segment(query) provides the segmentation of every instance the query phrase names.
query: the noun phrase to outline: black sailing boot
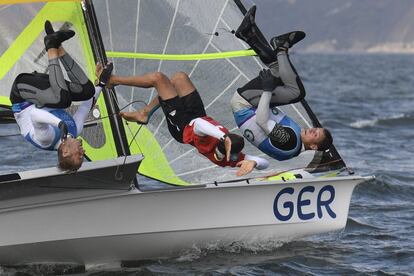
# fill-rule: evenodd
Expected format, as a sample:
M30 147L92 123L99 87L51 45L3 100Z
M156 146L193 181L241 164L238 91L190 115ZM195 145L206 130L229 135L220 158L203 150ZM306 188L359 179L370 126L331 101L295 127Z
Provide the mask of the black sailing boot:
M290 48L295 44L305 38L306 34L302 31L294 31L292 32L286 33L272 38L270 42L272 46L277 52L283 50L287 50Z
M114 67L112 62L108 62L106 66L104 66L102 71L101 72L98 76L98 78L95 83L96 86L104 87L108 85Z
M51 48L59 48L61 45L61 43L69 39L75 35L75 32L71 30L68 30L53 32L53 28L49 20L48 22L48 19L45 23L45 31L47 34L44 38L44 42L46 50L50 49Z
M269 64L277 60L276 54L275 54L270 46L266 40L261 33L255 22L255 18L256 6L252 6L246 14L242 22L235 33L236 37L244 41L256 52L264 64Z
M49 35L54 33L55 32L51 23L48 19L47 21L46 19L44 27L45 31L46 34Z

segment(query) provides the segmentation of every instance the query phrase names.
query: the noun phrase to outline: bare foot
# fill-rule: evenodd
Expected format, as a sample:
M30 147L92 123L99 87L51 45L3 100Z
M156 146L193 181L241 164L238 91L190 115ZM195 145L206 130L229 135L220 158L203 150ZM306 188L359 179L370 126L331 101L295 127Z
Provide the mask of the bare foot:
M133 122L136 122L140 124L147 124L148 122L148 113L143 110L137 110L139 111L129 112L120 112L120 116L124 118L125 120Z
M99 62L97 62L96 67L95 74L98 79L99 79L99 77L101 74L103 70L103 67L101 63Z

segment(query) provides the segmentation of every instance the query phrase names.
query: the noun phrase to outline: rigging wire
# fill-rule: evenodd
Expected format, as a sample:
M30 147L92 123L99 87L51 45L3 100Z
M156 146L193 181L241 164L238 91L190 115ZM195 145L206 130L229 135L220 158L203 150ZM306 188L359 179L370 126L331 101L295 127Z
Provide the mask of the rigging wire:
M204 34L214 36L212 35L219 37L217 36L221 36L219 35L224 33L225 35L226 33L234 35L235 34L235 30L233 29L229 30L223 27L221 27L217 29L220 29L224 32L219 33L221 32L216 31L213 33L209 33L205 32Z
M123 179L123 170L125 166L128 155L126 155L124 156L124 160L122 164L123 165L118 166L116 171L115 174L115 179L120 181L121 180ZM130 148L136 137L142 128L143 125L140 125L138 129L135 133L130 142L128 145L128 148ZM140 150L142 153L141 147Z
M16 136L20 136L21 135L19 132L18 134L14 134L0 135L0 138L4 138Z
M287 172L294 170L302 170L306 171L311 170L328 165L334 163L344 161L340 158L335 160L334 160L324 163L318 164L315 168L303 167L290 169L277 172L276 173L268 174L262 177L250 177L238 179L234 179L204 183L201 185L213 184L218 187L218 184L224 184L241 182L245 182L250 185L250 181L260 179L265 180L268 178L280 175ZM338 172L343 172L341 171L346 170L351 174L353 174L352 169L348 167L344 167L343 169ZM282 178L283 181L287 181L286 180Z
M99 118L91 120L86 120L85 123L91 123L99 121L103 119L106 119L112 116L118 116L119 114L119 112L117 113L108 114L107 116L103 116ZM129 106L135 103L141 103L145 105L148 103L142 100L136 100L129 103L123 107L118 110L121 111L128 107ZM117 105L118 107L118 103L116 103Z
M121 108L119 108L119 102L117 97L116 97L114 89L108 89L111 96L114 100L114 104L118 107L119 112L112 114L108 114L108 115L92 121L98 121L99 120L108 118L112 116L118 116L120 111L124 110L126 108L131 105L135 103L142 103L147 106L147 102L140 100L136 100L129 103ZM115 179L119 181L123 179L123 169L125 166L126 160L128 156L129 155L125 155L122 165L118 166L116 171L115 174ZM128 148L130 148L136 137L139 133L142 128L143 125L141 124L138 129L133 136L129 144L128 143ZM142 149L140 147L138 143L137 145L138 147L140 152L142 153ZM128 129L132 134L132 131L127 122Z

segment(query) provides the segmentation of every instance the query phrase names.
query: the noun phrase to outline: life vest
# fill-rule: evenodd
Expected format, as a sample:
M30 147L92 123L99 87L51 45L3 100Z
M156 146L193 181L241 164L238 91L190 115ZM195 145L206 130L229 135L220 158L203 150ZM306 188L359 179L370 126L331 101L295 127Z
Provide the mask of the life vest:
M56 109L52 110L47 111L60 119L65 122L68 128L68 134L69 134L73 137L77 137L77 127L75 122L71 115L64 110L62 109ZM54 132L54 139L51 145L47 147L44 147L33 140L29 132L25 137L25 139L36 147L37 147L44 150L51 150L51 151L55 150L56 145L59 141L61 134L61 130L57 127L53 126Z
M184 128L183 137L183 143L193 145L198 151L200 153L206 157L211 161L217 165L223 167L228 166L235 167L238 162L244 160L245 155L242 153L239 154L237 161L228 161L224 158L221 160L217 160L215 157L215 150L220 141L220 140L214 137L210 136L200 136L194 133L194 124L190 123ZM229 131L219 123L213 119L207 116L201 117L201 119L205 120L214 125L219 127L221 131L227 134Z
M263 152L269 156L277 160L286 160L296 156L301 152L302 145L300 133L301 133L301 129L297 123L287 116L276 107L271 108L270 119L284 127L287 127L292 129L296 136L296 143L294 148L290 150L284 150L279 148L272 144L270 139L263 130L256 122L256 108L252 107L235 112L234 115L236 123L240 129L244 137Z

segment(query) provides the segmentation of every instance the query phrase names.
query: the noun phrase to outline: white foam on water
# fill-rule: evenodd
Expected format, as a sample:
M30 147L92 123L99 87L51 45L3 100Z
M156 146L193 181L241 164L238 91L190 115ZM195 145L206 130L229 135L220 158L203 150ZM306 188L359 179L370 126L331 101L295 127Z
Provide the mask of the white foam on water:
M362 128L376 125L376 124L378 121L378 119L373 119L371 120L357 120L357 121L350 124L351 127L356 128Z
M182 251L179 255L175 260L179 262L185 262L194 261L211 254L222 252L234 254L239 254L244 251L256 254L260 252L270 252L280 247L287 242L289 242L289 239L283 240L267 239L253 238L248 240L242 240L231 242L213 241L203 245L194 245L190 248Z
M381 121L385 121L399 119L403 118L407 115L401 113L399 114L392 115L388 117L381 117L372 119L364 120L357 120L357 121L350 124L351 127L360 129L366 127L371 127L376 125Z

